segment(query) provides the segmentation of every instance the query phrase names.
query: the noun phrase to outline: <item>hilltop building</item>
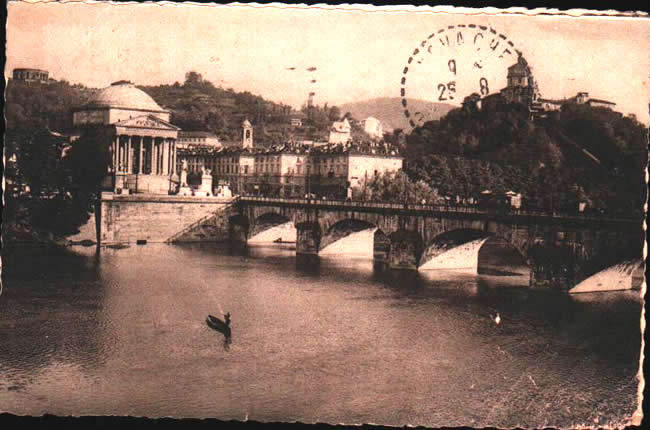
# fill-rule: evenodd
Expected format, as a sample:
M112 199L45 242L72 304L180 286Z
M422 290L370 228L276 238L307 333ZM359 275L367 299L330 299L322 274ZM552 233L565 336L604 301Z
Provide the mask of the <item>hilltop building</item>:
M351 138L351 126L347 118L344 118L343 121L335 121L330 128L329 137L329 143L332 144L343 143L347 143Z
M508 103L519 103L527 106L532 117L544 117L550 112L559 111L564 104L587 104L594 107L603 107L612 108L615 103L604 100L590 98L588 92L578 92L577 95L568 99L550 99L542 98L533 76L532 69L528 64L524 57L520 55L516 63L508 68L507 81L507 86L498 93L486 96L481 101L481 108L490 108L500 101L504 101Z
M13 70L13 79L20 81L28 82L49 83L49 71L45 70L30 68L17 68Z
M289 118L291 127L295 128L302 127L305 117L304 113L300 112L295 112L290 114Z
M500 91L501 96L509 103L520 103L529 106L533 105L537 100L539 96L539 91L533 76L532 69L528 64L524 57L520 55L516 63L508 68L507 81L507 86Z
M371 116L362 121L363 128L365 132L370 136L374 138L381 138L383 135L383 127L381 122L376 118Z
M557 100L551 99L539 98L538 101L541 107L541 111L539 116L543 116L548 112L559 111L563 105L570 104L586 104L593 107L601 107L612 108L617 104L612 102L604 100L590 98L588 92L578 92L576 96L566 99L561 99Z
M90 128L103 128L109 132L110 140L105 144L109 146L112 159L104 187L120 192L168 193L172 186L172 176L176 158L176 150L179 128L169 123L170 111L163 109L147 94L127 81L119 81L100 91L87 103L73 110L73 125L77 135L81 135Z

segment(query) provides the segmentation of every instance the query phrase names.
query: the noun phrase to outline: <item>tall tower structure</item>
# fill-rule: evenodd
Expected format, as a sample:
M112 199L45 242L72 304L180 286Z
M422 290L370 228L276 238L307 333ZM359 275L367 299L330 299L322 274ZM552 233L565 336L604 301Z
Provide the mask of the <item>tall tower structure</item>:
M509 103L517 102L525 105L530 106L535 102L539 96L538 88L533 76L532 70L523 56L519 55L516 63L508 68L507 83L507 87L502 90L501 93Z
M253 148L253 128L250 122L246 118L242 124L242 148Z
M313 92L309 92L308 96L307 105L307 109L308 119L311 120L313 119L313 112L314 108L313 104L313 100L315 93Z

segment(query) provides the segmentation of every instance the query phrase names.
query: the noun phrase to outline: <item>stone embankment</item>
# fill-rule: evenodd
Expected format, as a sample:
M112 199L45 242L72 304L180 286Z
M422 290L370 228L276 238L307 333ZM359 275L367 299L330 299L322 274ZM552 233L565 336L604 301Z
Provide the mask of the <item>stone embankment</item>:
M101 245L107 245L150 242L211 241L219 241L228 239L227 211L235 200L231 198L166 196L150 195L115 195L111 193L102 193L100 217L93 215L85 226L80 229L80 233L67 239L77 243L91 240L96 242L99 235Z

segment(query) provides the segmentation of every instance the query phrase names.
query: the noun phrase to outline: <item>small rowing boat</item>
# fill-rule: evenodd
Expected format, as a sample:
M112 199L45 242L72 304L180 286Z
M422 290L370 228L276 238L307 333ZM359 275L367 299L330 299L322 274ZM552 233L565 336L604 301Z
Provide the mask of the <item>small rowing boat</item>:
M231 330L229 326L230 322L229 317L229 313L226 318L226 322L225 322L218 318L210 315L206 318L206 322L209 327L223 334L227 337L231 337Z

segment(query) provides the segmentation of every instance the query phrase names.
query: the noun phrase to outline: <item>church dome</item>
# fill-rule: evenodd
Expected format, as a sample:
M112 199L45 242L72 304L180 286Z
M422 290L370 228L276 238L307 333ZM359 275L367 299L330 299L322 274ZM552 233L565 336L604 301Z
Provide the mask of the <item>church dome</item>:
M163 110L153 99L153 98L143 91L135 87L131 82L125 81L118 81L103 89L92 98L87 104L87 106L97 106L135 109L149 111L163 111Z

